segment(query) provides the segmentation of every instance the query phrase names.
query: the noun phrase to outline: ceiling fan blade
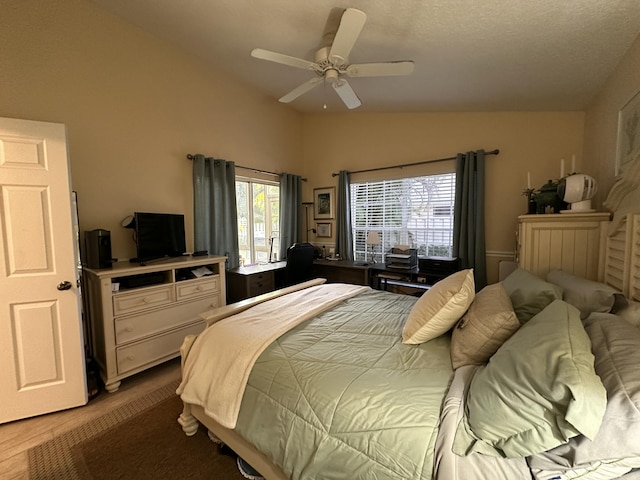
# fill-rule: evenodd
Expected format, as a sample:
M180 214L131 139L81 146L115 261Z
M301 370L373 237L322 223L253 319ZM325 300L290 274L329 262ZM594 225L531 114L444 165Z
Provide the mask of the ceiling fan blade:
M393 61L391 62L375 63L353 64L346 68L346 74L351 77L362 77L385 76L398 76L411 74L414 70L414 61Z
M279 99L280 102L285 103L289 103L310 90L323 81L323 77L315 77L302 84L290 92Z
M255 58L274 62L297 68L315 71L319 66L315 63L302 59L278 53L258 48L254 49L250 54Z
M342 15L339 26L334 38L329 54L330 59L346 62L351 51L363 27L366 20L366 14L358 9L347 8Z
M348 109L353 109L357 108L361 106L361 102L356 93L345 79L342 78L332 83L333 88L341 99Z

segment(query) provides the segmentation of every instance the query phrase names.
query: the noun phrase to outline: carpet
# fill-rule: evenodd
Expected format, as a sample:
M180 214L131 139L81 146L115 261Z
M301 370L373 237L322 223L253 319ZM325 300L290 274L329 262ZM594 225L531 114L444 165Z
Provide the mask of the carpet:
M58 480L195 479L243 480L236 466L236 457L229 449L215 444L208 438L206 428L201 426L195 436L187 437L176 420L182 411L182 403L175 393L176 381L115 410L29 450L29 478L33 480Z

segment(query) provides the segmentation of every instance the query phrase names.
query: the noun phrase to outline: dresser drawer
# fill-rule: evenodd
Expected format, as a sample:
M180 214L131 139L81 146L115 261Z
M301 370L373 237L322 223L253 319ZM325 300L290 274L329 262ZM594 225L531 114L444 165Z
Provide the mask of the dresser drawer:
M116 350L116 358L118 374L120 375L135 369L160 361L166 360L176 355L179 351L181 345L187 335L193 334L197 335L203 331L205 326L204 321L200 321L149 339L118 348Z
M116 345L121 345L130 342L186 324L191 323L200 318L199 315L205 311L220 306L219 301L219 295L214 295L186 304L176 305L150 312L144 313L134 316L129 316L115 319L115 329Z
M266 273L255 274L250 276L248 280L248 284L249 296L254 296L273 291L275 288L274 276L272 272L264 272Z
M175 301L175 292L173 284L145 290L141 292L123 293L117 294L113 296L113 308L114 316L116 316L138 312L151 308L169 304Z
M211 295L212 293L219 292L220 289L219 276L215 275L203 279L182 281L176 284L177 300L187 299L205 295Z

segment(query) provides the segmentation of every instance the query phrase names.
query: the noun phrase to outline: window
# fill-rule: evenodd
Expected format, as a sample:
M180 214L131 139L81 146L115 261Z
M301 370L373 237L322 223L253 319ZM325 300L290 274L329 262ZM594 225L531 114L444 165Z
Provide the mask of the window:
M453 216L455 196L455 172L435 175L371 182L351 183L351 199L354 259L359 260L371 260L371 246L366 245L367 231L378 231L382 245L374 247L377 260L385 261L383 254L396 245L407 245L417 250L418 255L450 257L452 253L453 235Z
M236 179L236 193L238 224L238 233L240 260L240 264L268 263L271 252L272 260L276 259L279 249L278 231L279 227L279 187L277 183L248 179Z

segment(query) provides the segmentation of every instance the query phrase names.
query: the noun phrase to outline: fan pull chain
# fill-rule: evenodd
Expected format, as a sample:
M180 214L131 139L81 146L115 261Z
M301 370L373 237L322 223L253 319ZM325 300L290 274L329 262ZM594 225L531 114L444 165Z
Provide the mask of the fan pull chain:
M325 110L327 109L326 100L326 78L327 77L323 78L323 109Z

